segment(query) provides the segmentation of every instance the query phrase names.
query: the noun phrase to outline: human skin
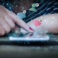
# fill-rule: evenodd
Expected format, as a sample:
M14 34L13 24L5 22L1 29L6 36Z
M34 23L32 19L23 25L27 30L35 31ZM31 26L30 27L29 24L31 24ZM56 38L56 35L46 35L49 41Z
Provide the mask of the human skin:
M3 6L0 5L0 36L2 36L6 34L7 33L9 33L13 28L14 30L16 26L15 23L22 27L23 28L30 32L31 32L33 31L29 29L32 27L30 27L22 20L17 17L17 15L7 9Z
M17 14L15 14L4 7L0 5L0 36L6 35L5 34L10 32L10 31L16 27L15 23L22 27L23 28L31 32L30 27L33 27L28 25L32 24L33 20L41 20L43 24L43 27L47 29L48 32L54 33L58 33L58 13L56 14L49 14L41 16L32 20L26 24L25 22L19 19L16 15Z
M56 14L50 14L44 15L34 19L33 21L32 19L31 21L27 23L29 25L33 23L34 20L35 20L43 21L40 23L42 23L44 28L50 33L58 33L58 13L54 13ZM41 25L40 24L40 26L41 26ZM38 30L38 29L37 28L37 30Z

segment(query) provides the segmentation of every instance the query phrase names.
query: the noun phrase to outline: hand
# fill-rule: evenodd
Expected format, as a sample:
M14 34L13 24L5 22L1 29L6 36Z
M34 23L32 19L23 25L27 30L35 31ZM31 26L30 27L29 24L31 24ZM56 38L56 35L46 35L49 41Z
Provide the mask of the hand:
M25 22L20 19L17 19L19 18L15 15L17 14L15 14L4 7L0 5L0 36L5 35L5 34L10 32L11 30L11 29L15 28L15 23L22 27L23 28L31 32L33 30L30 30L30 28Z
M44 28L50 33L58 33L58 13L54 14L50 14L41 16L29 22L28 21L28 25L34 24L33 23L34 20L38 20L42 21L41 24L42 22L43 28ZM41 26L41 25L40 24L40 26Z

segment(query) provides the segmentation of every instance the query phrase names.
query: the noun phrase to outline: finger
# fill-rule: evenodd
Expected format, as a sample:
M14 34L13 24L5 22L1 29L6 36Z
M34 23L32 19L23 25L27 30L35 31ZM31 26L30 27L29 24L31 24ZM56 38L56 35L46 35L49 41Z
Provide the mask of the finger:
M4 29L7 33L10 32L10 27L5 20L1 19L0 20L0 24Z
M1 36L5 34L5 30L3 29L1 25L0 26L0 36Z
M8 16L5 16L5 19L7 23L8 23L11 28L15 28L15 24L12 19Z
M34 30L31 30L29 26L22 20L17 17L13 12L9 12L9 16L13 19L14 22L26 30L31 32L32 31Z

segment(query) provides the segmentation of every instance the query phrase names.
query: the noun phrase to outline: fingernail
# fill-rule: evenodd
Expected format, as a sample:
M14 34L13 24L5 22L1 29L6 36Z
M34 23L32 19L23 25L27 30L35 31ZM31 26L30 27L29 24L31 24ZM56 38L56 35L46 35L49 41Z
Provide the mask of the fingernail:
M28 28L32 31L35 31L30 27Z

